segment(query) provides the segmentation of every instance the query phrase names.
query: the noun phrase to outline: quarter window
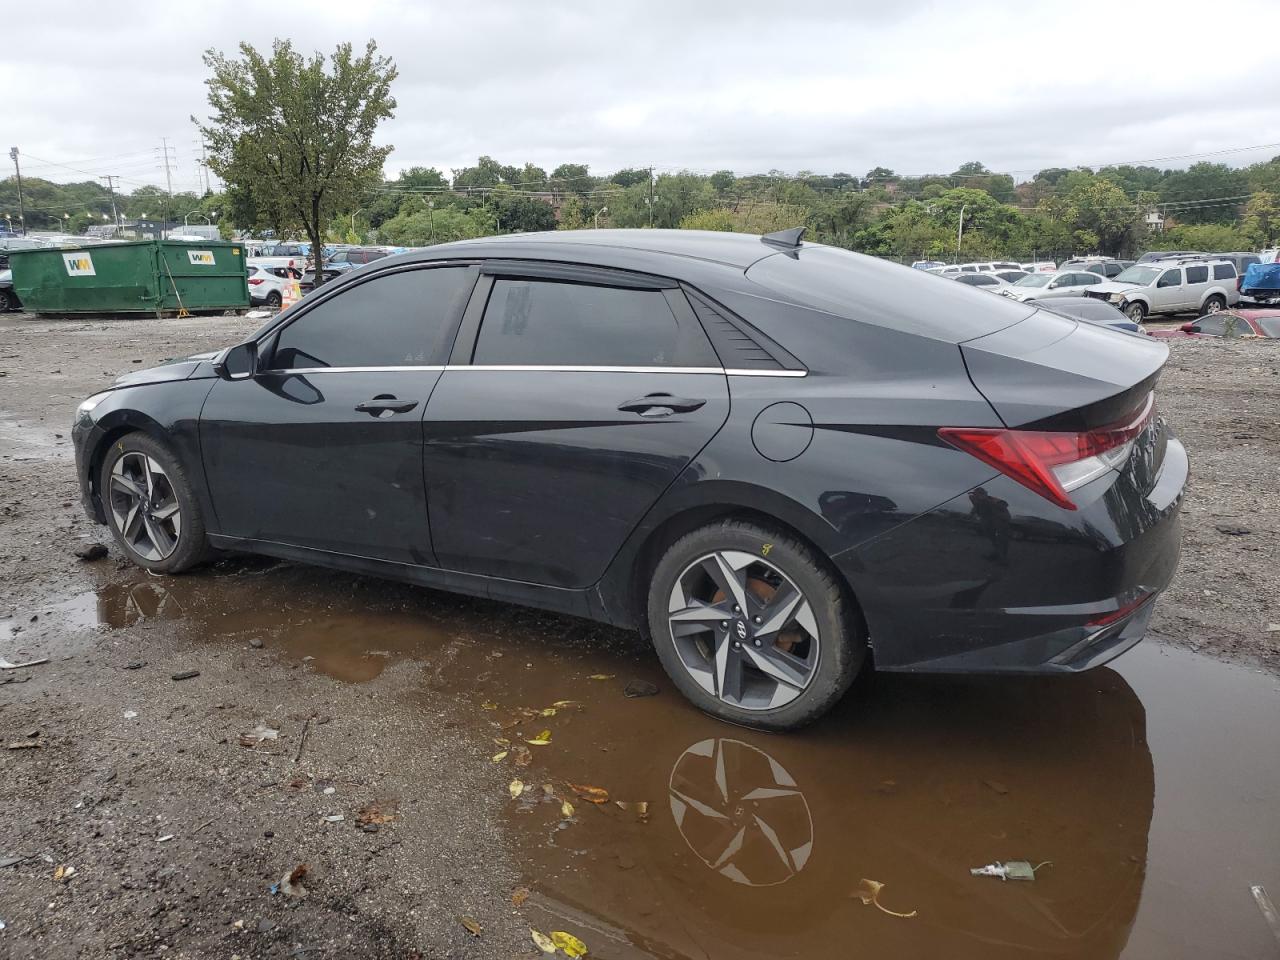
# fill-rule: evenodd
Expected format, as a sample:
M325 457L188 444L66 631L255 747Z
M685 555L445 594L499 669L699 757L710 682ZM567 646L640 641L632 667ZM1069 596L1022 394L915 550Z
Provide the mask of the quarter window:
M1160 278L1157 284L1158 288L1178 286L1181 282L1181 270L1175 268L1166 271Z
M1223 263L1213 265L1213 277L1218 280L1227 279L1234 279L1237 275L1234 267L1230 264Z
M1208 266L1203 265L1201 266L1190 266L1185 269L1187 284L1194 284L1207 282L1209 273Z
M701 331L686 340L663 292L548 281L496 279L477 339L473 362L478 365L661 366L702 366L716 363Z
M407 366L430 364L446 331L472 286L472 274L464 268L434 268L388 274L360 283L316 305L283 329L279 336L272 365L277 369Z

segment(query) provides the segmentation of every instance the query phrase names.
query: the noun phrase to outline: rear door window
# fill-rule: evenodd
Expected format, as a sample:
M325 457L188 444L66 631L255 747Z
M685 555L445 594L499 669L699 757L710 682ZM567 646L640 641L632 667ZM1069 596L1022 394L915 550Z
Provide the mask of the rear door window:
M1231 264L1223 263L1213 265L1213 277L1218 280L1227 279L1234 279L1237 275L1234 267Z
M567 282L498 278L494 283L475 345L474 365L586 366L623 367L718 366L702 332L682 330L662 291L627 289Z
M280 331L271 366L280 370L339 367L421 366L432 362L474 282L474 274L466 268L444 267L387 274L348 288L308 310Z
M1208 279L1209 269L1207 265L1202 265L1198 266L1190 266L1185 269L1187 284L1194 284L1205 283Z

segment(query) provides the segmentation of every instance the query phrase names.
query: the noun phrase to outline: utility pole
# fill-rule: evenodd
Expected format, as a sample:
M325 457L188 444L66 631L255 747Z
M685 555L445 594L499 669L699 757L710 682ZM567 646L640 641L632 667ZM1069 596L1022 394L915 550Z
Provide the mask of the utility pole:
M25 220L25 208L20 168L19 159L19 149L14 145L10 150L10 156L14 163L17 181L17 187L20 209L20 222L24 237L27 233L27 228Z
M653 228L654 222L654 182L653 169L651 165L648 171L649 175L649 228Z
M164 223L160 239L164 239L169 227L169 217L172 198L172 184L170 164L170 152L174 149L169 146L166 138L162 136L162 145L161 149L166 176L167 192L167 197L164 210Z
M206 148L206 144L202 137L198 143L200 150L200 166L202 171L203 189L205 195L211 193L211 185L207 163Z
M956 261L958 264L961 249L964 225L964 215L967 204L963 204L960 210L957 243Z
M114 189L114 180L119 178L115 175L106 175L99 178L107 181L111 199L113 221L118 235L122 233L121 224L117 208L116 199Z

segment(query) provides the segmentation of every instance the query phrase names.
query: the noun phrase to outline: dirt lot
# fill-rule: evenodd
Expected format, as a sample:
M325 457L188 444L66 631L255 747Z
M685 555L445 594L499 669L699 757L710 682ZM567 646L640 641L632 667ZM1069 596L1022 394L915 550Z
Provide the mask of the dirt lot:
M517 906L511 892L530 882L530 863L592 810L540 765L511 767L528 749L493 763L508 741L534 737L543 722L580 741L580 767L611 749L590 734L592 709L632 732L660 722L717 734L668 692L650 701L623 698L620 686L631 677L663 682L637 638L584 623L327 572L232 558L189 578L149 578L123 562L114 547L106 559L82 563L74 551L106 538L80 512L68 429L77 402L121 372L226 344L257 326L242 318L84 322L6 317L0 322L0 655L12 662L48 656L47 664L0 674L0 812L6 825L0 858L0 957L503 957L539 955L527 927L576 920L597 956L685 956L609 925L587 903L551 905L539 892ZM1157 612L1151 631L1162 640L1280 677L1279 530L1280 484L1280 342L1175 341L1157 399L1193 456L1181 573ZM524 812L569 801L581 808L530 841L509 828L512 776L548 783L519 801ZM305 898L271 889L303 863ZM550 722L513 711L515 703L550 709ZM594 863L597 855L575 848L570 872ZM611 870L628 871L633 854L614 851Z

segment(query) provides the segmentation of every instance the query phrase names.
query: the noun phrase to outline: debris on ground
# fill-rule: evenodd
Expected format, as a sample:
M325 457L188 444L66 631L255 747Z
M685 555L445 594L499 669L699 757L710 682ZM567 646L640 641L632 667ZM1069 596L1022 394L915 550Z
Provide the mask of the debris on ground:
M41 658L20 663L12 663L0 657L0 669L9 670L25 668L48 663L48 658Z
M610 801L608 791L604 788L588 785L568 783L569 787L582 799L597 805L606 804Z
M478 921L469 916L464 915L459 917L461 923L473 936L480 937L482 928Z
M520 887L512 892L511 899L514 906L521 906L526 901L530 894L529 888Z
M75 556L84 562L92 562L106 558L108 555L108 550L106 546L98 541L87 545L75 551Z
M544 729L531 739L527 739L526 743L539 746L550 744L552 734L549 729Z
M251 748L266 740L277 740L280 732L259 722L251 731L241 734L239 741L242 747Z
M171 680L178 681L194 678L200 675L200 670L187 670L171 674Z
M1280 944L1280 914L1272 902L1265 888L1260 885L1252 885L1250 890L1276 940Z
M293 759L293 761L296 765L300 760L306 741L312 717L308 716L304 721L300 734L299 743Z
M1044 861L1034 866L1028 861L1008 861L1003 863L997 862L981 867L969 869L972 876L983 876L996 877L1004 881L1009 879L1031 881L1035 880L1035 872L1043 866L1052 865L1052 861Z
M308 871L308 866L305 862L295 867L283 876L279 882L271 885L270 890L271 894L283 893L287 896L301 898L306 897L309 892L301 883Z
M535 929L530 928L531 937L535 945L545 953L552 954L556 952L557 948L554 942L546 935Z
M397 803L393 801L383 800L371 802L357 811L356 822L362 825L377 825L390 823L397 818Z
M589 680L602 681L609 680L614 678L615 674L594 674L589 676Z
M873 905L886 914L900 918L908 919L917 916L917 911L913 910L908 913L904 913L891 910L879 903L879 896L885 885L881 882L863 878L860 882L859 888L850 896L859 898L866 905Z
M53 878L55 882L66 883L77 873L75 866L65 865L58 865L54 872Z
M512 780L508 787L509 794L514 799L520 797L524 790L525 784L518 778Z
M564 951L566 955L572 958L578 958L587 954L588 949L584 942L573 935L564 931L552 931L551 940L554 946Z
M640 698L654 696L659 692L658 686L648 681L636 679L631 679L626 685L623 692L625 697L630 698Z
M264 645L264 641L258 637L252 637L248 642L250 647L256 649L261 649Z
M621 810L635 813L639 822L644 823L648 822L648 809L649 805L648 801L614 801L616 806Z
M1252 533L1251 529L1243 526L1227 524L1219 524L1214 527L1221 534L1232 536L1243 536Z

